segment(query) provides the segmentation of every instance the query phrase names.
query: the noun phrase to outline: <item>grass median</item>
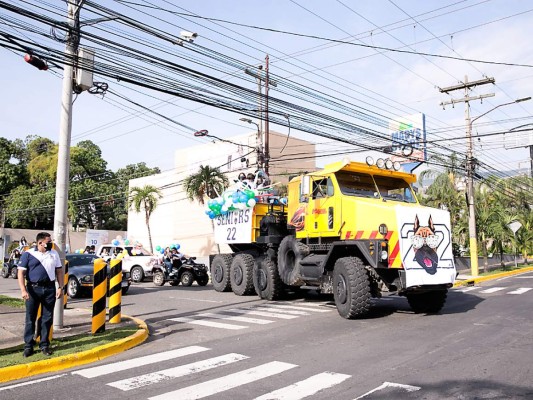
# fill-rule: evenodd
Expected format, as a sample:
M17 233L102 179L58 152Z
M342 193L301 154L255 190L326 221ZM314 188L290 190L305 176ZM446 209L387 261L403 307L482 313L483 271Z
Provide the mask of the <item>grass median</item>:
M106 330L105 332L95 335L89 333L52 339L51 348L53 352L52 357L58 357L81 352L125 338L133 334L138 330L138 326L127 326ZM39 361L52 358L43 355L39 350L36 344L35 349L35 354L27 358L23 358L23 343L21 345L5 349L0 349L0 368L14 365L23 364L30 362Z

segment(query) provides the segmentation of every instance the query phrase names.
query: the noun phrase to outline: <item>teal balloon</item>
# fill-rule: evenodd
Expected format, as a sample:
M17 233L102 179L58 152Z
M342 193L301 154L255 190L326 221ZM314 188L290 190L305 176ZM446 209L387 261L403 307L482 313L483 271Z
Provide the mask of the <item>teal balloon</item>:
M161 250L161 246L157 245L159 246L156 246L156 251L160 251Z
M254 198L255 197L255 193L251 190L247 190L246 193L247 198L250 199Z

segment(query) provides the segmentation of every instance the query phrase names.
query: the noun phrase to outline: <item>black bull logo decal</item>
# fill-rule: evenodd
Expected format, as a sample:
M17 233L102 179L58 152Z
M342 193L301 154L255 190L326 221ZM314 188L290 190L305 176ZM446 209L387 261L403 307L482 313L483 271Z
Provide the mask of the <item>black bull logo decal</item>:
M439 244L439 239L435 232L435 228L431 216L429 218L427 226L421 226L418 217L416 215L414 226L414 234L411 239L415 255L415 261L429 274L434 275L437 271L438 263L439 259L436 250Z

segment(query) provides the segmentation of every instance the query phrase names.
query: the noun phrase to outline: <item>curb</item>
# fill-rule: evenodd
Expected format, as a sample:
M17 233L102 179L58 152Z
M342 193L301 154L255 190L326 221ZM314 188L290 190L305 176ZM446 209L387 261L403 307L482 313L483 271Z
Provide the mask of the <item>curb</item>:
M527 272L533 272L533 267L524 267L516 271L503 272L487 276L478 277L474 277L457 282L452 287L457 287L473 285L477 283L492 280L498 279L504 277L516 275Z
M0 383L20 379L39 374L47 373L65 369L98 361L118 353L125 351L142 343L148 338L149 334L148 327L144 321L134 317L123 315L122 318L130 319L136 323L139 329L133 334L125 338L78 353L48 359L29 363L0 368Z

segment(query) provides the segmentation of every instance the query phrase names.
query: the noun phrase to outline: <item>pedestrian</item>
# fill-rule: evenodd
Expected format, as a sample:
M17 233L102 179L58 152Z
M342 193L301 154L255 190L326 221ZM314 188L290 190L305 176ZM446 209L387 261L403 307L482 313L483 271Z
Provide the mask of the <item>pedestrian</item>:
M53 316L56 299L63 297L63 274L62 265L58 252L52 249L53 244L49 233L41 232L36 236L36 246L23 253L18 268L18 281L22 297L25 301L26 313L24 335L24 346L23 357L30 357L34 352L35 339L34 339L37 314L40 305L42 309L41 316L40 349L43 354L49 357L52 353L50 347L49 336L53 321ZM56 289L56 279L58 284Z
M27 241L25 237L26 236L22 236L19 242L21 244L19 245L23 247L27 246Z

